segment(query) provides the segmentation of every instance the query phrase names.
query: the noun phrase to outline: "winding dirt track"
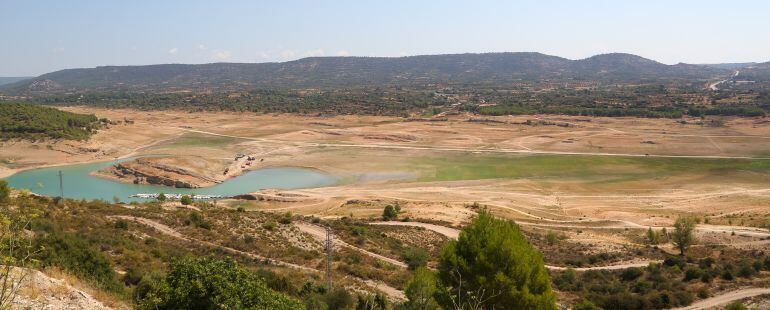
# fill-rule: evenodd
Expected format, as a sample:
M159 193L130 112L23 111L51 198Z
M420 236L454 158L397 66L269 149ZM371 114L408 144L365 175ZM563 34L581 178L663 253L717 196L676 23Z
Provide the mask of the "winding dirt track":
M438 233L452 239L457 239L460 231L456 229L432 224L416 222L409 222L388 221L384 222L374 222L369 224L374 225L401 226L421 227ZM600 270L617 270L635 267L643 267L647 266L651 263L658 263L662 261L658 260L645 260L643 261L605 266L571 268L577 271ZM566 270L568 267L545 265L546 268L552 270Z
M726 304L733 301L761 295L770 294L770 288L746 288L733 291L698 301L687 307L677 308L674 310L686 310L705 309L715 307Z
M229 252L268 262L271 264L279 266L293 268L313 272L317 272L317 270L315 269L295 264L272 259L261 255L246 252L232 248L223 246L206 241L185 236L167 225L145 218L130 216L111 216L115 218L133 221L153 228L163 234L179 239L195 243L202 244L212 247L224 249Z
M151 227L161 233L172 237L190 242L202 244L213 247L222 249L232 253L262 260L274 265L279 266L297 269L310 272L317 273L321 271L308 267L281 261L269 258L256 254L246 252L201 240L185 236L174 229L168 226L150 219L132 216L110 216L110 218L120 219L132 221ZM380 282L369 280L357 279L369 286L384 293L390 297L397 300L405 300L405 296L404 292Z
M338 238L332 238L335 245L349 248L355 250L372 257L392 264L400 267L407 268L407 264L397 260L377 254L355 246L349 244L343 241ZM296 223L293 225L301 231L309 234L317 240L323 242L326 237L326 233L324 228L319 226L314 225L307 223Z

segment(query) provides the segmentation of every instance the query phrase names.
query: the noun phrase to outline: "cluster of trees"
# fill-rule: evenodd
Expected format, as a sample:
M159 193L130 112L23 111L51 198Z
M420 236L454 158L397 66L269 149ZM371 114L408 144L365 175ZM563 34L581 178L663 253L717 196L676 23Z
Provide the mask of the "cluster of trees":
M0 103L0 139L33 139L33 140L50 138L51 139L61 139L84 140L88 139L96 130L100 126L99 121L95 115L85 115L62 111L57 109L38 105L14 103Z
M562 291L573 292L585 298L584 306L589 304L606 309L663 309L688 305L697 298L709 298L708 284L718 279L725 281L742 280L750 279L763 270L770 270L770 257L760 255L755 257L722 257L719 261L710 257L696 259L679 256L670 256L660 264L652 264L646 267L625 269L616 271L602 270L592 270L579 273L571 269L555 274L553 280L555 287ZM593 309L588 306L581 309Z
M245 112L323 114L340 115L351 114L400 116L411 111L419 111L440 103L432 99L432 92L381 88L361 88L355 89L312 91L284 90L255 90L232 93L223 92L198 94L176 93L136 93L126 92L88 93L80 95L52 95L33 99L34 103L68 105L87 105L111 108L133 108L145 110L153 110L176 109L192 111L234 111Z
M703 94L702 88L681 87L670 89L658 84L648 84L638 86L616 87L605 87L588 90L577 90L573 88L557 88L542 92L514 88L510 90L460 85L449 90L436 91L435 86L424 86L407 88L391 86L316 90L266 89L243 90L235 92L187 93L121 92L89 92L81 94L57 94L34 97L30 102L46 104L88 105L112 108L134 108L146 110L178 109L192 111L241 111L273 113L327 114L331 115L350 114L404 116L411 114L431 114L452 109L454 104L459 104L461 110L484 115L557 114L581 116L679 118L686 115L697 117L712 115L735 116L765 116L770 110L770 99L765 92L760 92L755 100L748 103L703 105L699 103L690 103L693 96L711 95L715 99L724 94Z

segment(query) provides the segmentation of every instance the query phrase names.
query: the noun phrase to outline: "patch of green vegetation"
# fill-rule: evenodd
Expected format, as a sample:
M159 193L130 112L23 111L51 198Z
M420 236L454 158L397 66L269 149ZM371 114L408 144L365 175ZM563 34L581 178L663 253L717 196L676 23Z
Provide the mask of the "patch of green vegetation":
M298 309L301 305L299 301L273 290L268 287L263 278L247 269L240 266L233 260L221 260L208 257L203 258L187 259L173 262L167 275L163 278L155 279L140 283L135 297L137 309L213 309L218 308L241 309Z
M529 156L513 155L486 155L466 154L443 157L425 157L413 160L412 163L422 174L420 181L444 181L507 178L511 179L522 178L546 179L551 178L570 178L589 179L595 181L625 181L687 173L695 173L719 175L740 171L749 171L763 173L770 172L770 160L675 158L645 157L553 155L533 155Z
M60 139L85 140L89 138L99 126L99 121L95 115L89 115L79 114L63 111L53 108L36 105L12 103L0 104L0 140L9 139L29 139L33 140L44 139Z
M201 147L209 147L214 148L226 146L242 141L242 139L227 137L203 134L195 133L186 133L180 137L167 142L168 143L162 143L154 147L154 149L171 148Z

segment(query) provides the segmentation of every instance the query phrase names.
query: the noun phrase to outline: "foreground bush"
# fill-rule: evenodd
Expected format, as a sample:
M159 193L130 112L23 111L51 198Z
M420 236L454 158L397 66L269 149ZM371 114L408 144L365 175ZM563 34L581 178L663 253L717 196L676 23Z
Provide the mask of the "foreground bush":
M167 276L143 281L135 291L135 301L138 309L301 309L303 305L299 301L269 289L264 282L258 275L240 267L233 260L220 260L213 258L184 259L171 264Z
M457 241L450 241L441 252L438 272L438 276L441 287L438 292L438 301L445 308L455 308L459 303L461 308L501 309L556 309L555 296L551 288L551 282L544 265L542 256L525 238L516 224L511 221L496 218L487 211L481 211L471 224L463 228Z

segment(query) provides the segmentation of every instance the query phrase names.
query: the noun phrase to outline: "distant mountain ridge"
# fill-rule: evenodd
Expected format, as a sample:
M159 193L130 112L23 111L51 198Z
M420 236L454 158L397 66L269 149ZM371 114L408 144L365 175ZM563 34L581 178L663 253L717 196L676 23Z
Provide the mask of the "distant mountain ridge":
M219 63L192 65L184 64L169 64L138 66L108 66L80 69L68 69L45 74L35 78L0 87L0 91L7 93L49 93L95 91L154 91L238 89L255 88L329 88L392 85L456 84L505 85L525 81L593 81L613 83L632 83L665 80L703 80L730 73L729 70L707 66L683 64L667 65L635 55L620 53L603 54L579 60L574 60L532 52L511 53L457 54L412 56L404 57L313 57L279 63Z
M34 77L0 77L0 86L4 85L9 84L15 83L20 81L33 78Z

